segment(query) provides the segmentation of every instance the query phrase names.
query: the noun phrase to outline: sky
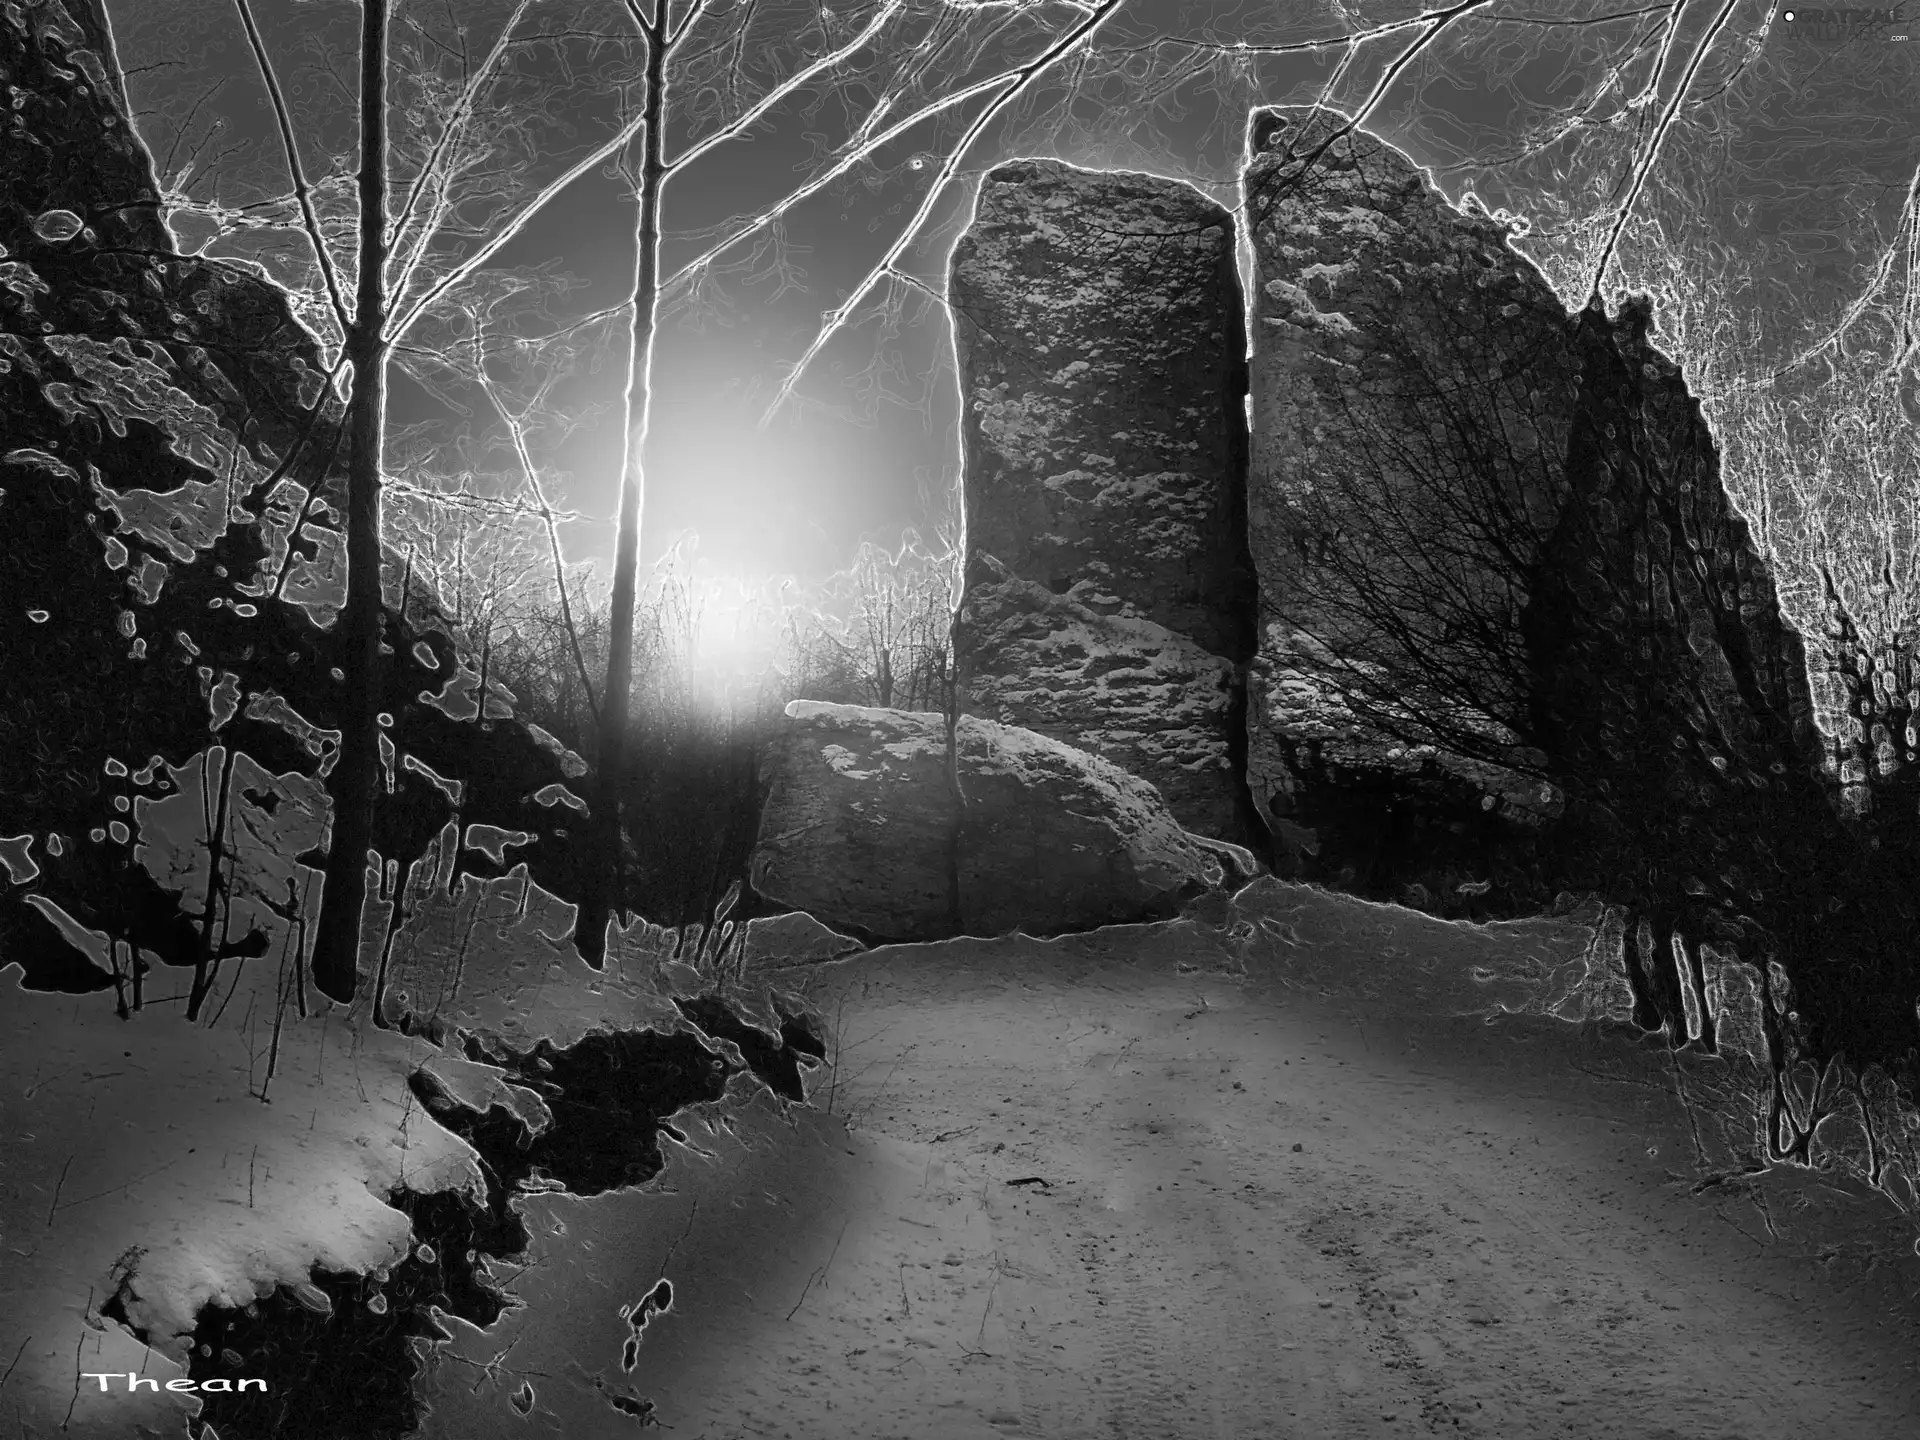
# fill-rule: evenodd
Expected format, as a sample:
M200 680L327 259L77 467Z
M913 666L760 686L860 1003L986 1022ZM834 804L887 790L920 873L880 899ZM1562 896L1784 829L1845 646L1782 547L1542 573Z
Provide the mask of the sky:
M718 276L705 313L670 315L658 347L642 550L649 559L687 529L714 570L753 581L780 572L811 580L847 563L861 537L894 543L909 523L927 531L958 481L957 397L947 326L937 301L950 248L971 208L971 179L996 161L1029 154L1189 178L1230 204L1250 106L1310 100L1345 57L1332 100L1348 111L1363 103L1417 31L1404 27L1351 51L1300 44L1419 15L1414 5L1136 0L1101 35L1109 50L1136 47L1072 95L1055 85L1028 124L996 123L980 137L901 263L915 284L884 284L798 384L803 400L760 428L765 402L821 322L875 262L926 192L943 147L982 101L914 131L878 156L883 165L796 208L784 228L788 272ZM1634 146L1679 84L1708 102L1684 152L1670 146L1660 173L1675 183L1642 201L1681 251L1737 250L1800 312L1836 312L1886 238L1916 161L1914 44L1895 39L1904 24L1833 22L1754 0L1736 0L1705 64L1688 74L1678 62L1723 11L1720 2L1679 5L1675 45L1661 70L1660 9L1585 0L1553 10L1554 27L1496 21L1535 10L1506 0L1407 66L1381 94L1367 125L1406 148L1454 198L1467 190L1533 218L1544 267L1560 281L1593 246L1582 226L1630 177ZM234 0L107 0L140 129L169 177L196 154L186 193L238 204L286 188L286 165ZM798 182L811 136L845 137L851 104L905 73L934 17L971 26L930 71L954 83L1034 53L1080 13L1065 3L907 3L920 27L895 34L813 112L793 103L673 178L664 198L670 267L697 252L682 233L774 201ZM357 6L345 0L252 0L264 43L283 79L308 173L351 144ZM600 365L554 391L559 410L581 422L565 442L544 435L536 449L555 499L584 517L564 530L570 558L611 555L625 362L624 326L609 329ZM634 202L619 182L595 171L566 188L498 258L499 264L552 263L583 283L553 303L572 316L622 304L631 289ZM571 48L568 69L530 53L513 101L539 100L550 113L520 136L538 180L614 129L613 101L601 81L634 68L615 46ZM761 90L821 46L810 3L758 6L737 70ZM398 12L446 33L452 15L483 51L512 7L501 0L401 0ZM526 22L632 34L619 0L544 0ZM686 113L713 81L687 75L670 92L669 154L703 131ZM1167 75L1207 39L1255 46L1165 89ZM398 425L447 412L402 376L394 390ZM739 8L722 0L710 12L713 36L737 29ZM174 226L190 249L211 235L208 223L185 215ZM1547 136L1554 117L1578 103L1587 118ZM873 12L868 0L834 22L848 25ZM903 302L888 325L875 301ZM1564 23L1604 15L1624 16L1601 26Z

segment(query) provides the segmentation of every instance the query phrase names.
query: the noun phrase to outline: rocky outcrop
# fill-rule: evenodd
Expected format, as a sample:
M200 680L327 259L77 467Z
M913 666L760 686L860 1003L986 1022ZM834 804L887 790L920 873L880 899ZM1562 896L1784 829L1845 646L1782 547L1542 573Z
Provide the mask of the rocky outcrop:
M0 956L27 969L28 985L86 990L115 982L64 939L58 915L173 964L192 964L204 937L135 857L133 821L167 778L152 756L178 767L217 744L216 761L242 751L270 781L239 765L233 800L285 818L290 809L324 810L324 783L337 748L336 618L343 593L341 476L333 457L342 414L313 339L294 318L285 293L243 264L180 255L163 220L150 159L135 136L98 0L0 6L0 65L13 97L0 140L0 505L10 537L0 552L0 590L9 611L0 627L0 830L21 862L0 905ZM404 866L452 825L459 868L496 874L508 846L548 888L566 889L570 782L584 767L549 737L510 721L510 697L477 674L429 595L393 561L388 569L387 776L375 845ZM269 929L287 895L255 898L248 913ZM262 953L241 916L237 953Z
M1641 1017L1700 1034L1702 974L1673 942L1768 907L1743 876L1811 873L1814 863L1779 849L1832 831L1802 783L1814 756L1803 646L1781 616L1767 567L1722 486L1713 438L1679 368L1651 342L1651 306L1643 299L1569 315L1545 280L1508 244L1519 226L1476 209L1454 210L1404 155L1323 112L1257 112L1245 189L1256 260L1251 531L1260 574L1263 630L1250 688L1249 780L1304 872L1372 893L1450 909L1456 893L1490 897L1507 914L1547 903L1558 888L1599 888L1644 917L1634 975Z
M1159 786L1184 826L1228 840L1244 838L1252 822L1239 772L1241 667L1253 652L1254 594L1245 538L1245 348L1231 215L1186 184L1148 175L1087 171L1058 161L1023 160L996 167L983 181L973 223L954 251L949 292L962 389L968 572L955 647L967 710L1035 730L1099 754ZM1165 706L1115 708L1110 672L1151 675Z
M1221 859L1183 831L1152 786L1102 760L1030 731L962 715L956 727L958 775L965 811L957 808L949 776L945 719L942 715L797 701L786 707L787 723L762 754L761 773L770 785L750 870L753 887L764 897L807 911L828 926L881 941L914 941L1022 930L1042 936L1170 915L1186 900L1224 881Z
M1542 755L1525 744L1532 671L1518 621L1529 582L1566 497L1565 461L1581 367L1562 304L1544 278L1506 243L1515 230L1505 218L1454 209L1406 155L1323 111L1256 111L1244 189L1255 257L1251 391L1250 541L1260 579L1261 637L1249 684L1248 780L1258 805L1273 818L1317 818L1338 802L1312 792L1328 767L1345 774L1423 774L1461 799L1534 820L1554 809L1540 782Z

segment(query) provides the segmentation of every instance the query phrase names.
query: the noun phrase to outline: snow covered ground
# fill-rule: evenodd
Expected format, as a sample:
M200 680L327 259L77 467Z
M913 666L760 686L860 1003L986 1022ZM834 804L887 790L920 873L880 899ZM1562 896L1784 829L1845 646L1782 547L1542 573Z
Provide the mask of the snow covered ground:
M573 912L515 871L453 883L457 826L420 860L387 973L389 1000L438 1024L451 1049L299 993L295 930L269 900L303 893L320 795L308 777L238 767L233 782L234 929L262 928L264 953L224 969L198 1022L183 1017L188 970L155 967L141 1008L117 1014L116 993L37 994L0 982L0 1413L23 1437L177 1435L202 1399L165 1385L221 1369L220 1345L189 1355L205 1307L292 1306L318 1344L304 1385L353 1386L368 1317L470 1282L387 1202L396 1192L510 1196L531 1244L470 1270L505 1287L511 1307L486 1328L437 1309L444 1343L380 1337L404 1400L409 1352L425 1357L423 1436L594 1435L652 1421L707 1437L1366 1436L1406 1433L1693 1438L1908 1435L1920 1413L1913 1222L1920 1118L1795 1066L1777 1115L1753 972L1708 957L1706 992L1723 1053L1676 1056L1626 1027L1623 981L1569 919L1468 927L1264 878L1201 917L1041 942L1017 936L843 954L848 943L798 916L757 924L753 966L716 1013L678 935L646 924L615 938L605 973L589 972L567 942ZM209 893L207 786L214 750L129 802L140 862L163 888L193 900ZM770 1093L765 1049L801 1007L816 1017L834 1063L808 1075L809 1106ZM512 1160L521 1132L536 1152L603 1175L591 1187ZM52 907L73 945L119 975L127 956ZM595 1110L582 1046L635 1094ZM375 1437L310 1428L313 1393L289 1389L283 1435ZM14 840L8 877L29 884L32 857ZM465 844L503 852L498 831L474 825ZM369 972L388 916L371 915Z
M639 1402L680 1436L980 1440L1026 1436L1353 1437L1434 1434L1670 1440L1909 1436L1920 1416L1913 1228L1888 1200L1848 1175L1863 1152L1844 1112L1819 1131L1812 1169L1778 1165L1750 1175L1763 1073L1734 1045L1725 1058L1679 1058L1609 1022L1568 1023L1618 1000L1610 980L1582 956L1590 932L1559 920L1474 928L1262 880L1207 925L1192 919L1043 942L1021 938L896 947L767 977L805 988L838 1037L837 1071L806 1111L770 1101L688 1130L690 1144L652 1185L588 1200L542 1195L529 1206L534 1245L511 1287L527 1306L487 1332L464 1328L427 1379L434 1440L498 1433L516 1397L534 1435L598 1435ZM643 1303L666 1278L674 1301L663 1314Z
M1591 929L1564 918L1470 927L1265 878L1180 920L1041 941L1018 936L844 953L848 943L800 916L757 922L723 1015L674 933L644 924L614 939L605 973L588 971L565 941L573 915L517 871L412 904L390 964L389 996L441 1026L450 1048L298 995L283 924L265 955L223 975L201 1022L182 1018L186 971L152 971L144 1008L117 1015L114 996L26 993L8 976L0 1033L0 1409L24 1437L178 1435L201 1398L164 1385L223 1370L220 1355L189 1355L200 1307L271 1302L225 1370L274 1359L277 1384L360 1384L376 1341L404 1400L408 1354L424 1356L422 1436L598 1435L658 1421L688 1436L964 1440L1006 1437L1464 1434L1587 1437L1906 1436L1920 1416L1915 1118L1795 1066L1778 1115L1752 973L1709 957L1704 1002L1719 1024L1721 1055L1674 1055L1624 1025L1624 983ZM458 1254L437 1255L386 1200L398 1190L492 1196L525 1218L528 1249L467 1262L511 1299L486 1328L436 1307L443 1344L372 1325L408 1295L474 1294ZM198 820L170 801L138 812L153 872L194 892ZM799 1105L768 1089L780 1065L798 1096L790 1018L807 1012L826 1046ZM283 855L297 805L249 821L249 866ZM280 1434L314 1435L315 1395L289 1391ZM276 1313L308 1327L274 1349ZM1797 1131L1809 1137L1798 1162L1773 1159ZM106 937L73 933L106 966Z

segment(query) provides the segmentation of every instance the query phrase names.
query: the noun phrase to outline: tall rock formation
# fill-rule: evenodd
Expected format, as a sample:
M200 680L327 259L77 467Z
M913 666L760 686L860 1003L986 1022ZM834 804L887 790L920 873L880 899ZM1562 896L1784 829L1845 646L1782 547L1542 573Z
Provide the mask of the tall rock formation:
M1048 159L1005 163L985 176L972 225L953 254L950 295L962 389L968 557L956 651L967 710L1084 748L1157 785L1183 826L1231 842L1258 834L1241 778L1243 668L1253 651L1255 609L1251 562L1245 543L1244 335L1231 215L1186 184L1143 174L1089 171Z
M1321 111L1255 111L1244 191L1254 253L1249 526L1261 597L1260 645L1249 683L1249 788L1285 836L1350 817L1371 831L1399 822L1313 793L1330 778L1426 796L1441 809L1536 816L1554 803L1541 784L1542 755L1524 743L1531 679L1517 616L1566 492L1565 459L1580 368L1562 303L1542 275L1508 246L1509 224L1478 211L1457 212L1403 153Z
M1252 690L1251 783L1282 829L1320 846L1303 868L1369 893L1454 908L1427 884L1461 879L1507 914L1541 905L1559 889L1596 890L1627 909L1628 971L1639 1021L1711 1046L1714 1020L1700 941L1732 946L1758 922L1788 964L1808 1030L1829 1045L1882 1055L1899 1048L1877 1016L1911 1011L1896 982L1912 964L1880 966L1873 925L1892 935L1887 897L1914 893L1920 863L1874 837L1849 836L1820 784L1804 645L1780 612L1772 576L1721 482L1715 441L1678 366L1652 343L1652 309L1643 296L1570 314L1538 272L1512 251L1503 218L1453 210L1401 153L1321 112L1257 112L1245 192L1257 267L1250 516L1264 622ZM1888 984L1884 1004L1848 1004L1825 956L1844 952Z

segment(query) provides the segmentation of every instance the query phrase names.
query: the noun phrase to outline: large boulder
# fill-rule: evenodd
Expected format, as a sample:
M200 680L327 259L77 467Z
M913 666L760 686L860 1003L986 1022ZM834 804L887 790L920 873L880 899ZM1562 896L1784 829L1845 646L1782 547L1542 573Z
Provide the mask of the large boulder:
M1241 668L1253 651L1255 607L1245 527L1244 335L1231 214L1185 183L1142 174L1087 171L1056 160L1021 160L994 168L983 181L973 223L954 251L949 292L962 390L969 598L955 640L968 709L1105 753L1132 770L1134 756L1112 748L1111 731L1138 727L1140 756L1193 750L1196 708L1209 732L1200 748L1234 756L1225 767L1208 759L1166 798L1184 825L1225 839L1243 838L1252 819L1239 772ZM1129 623L1159 651L1168 633L1227 663L1227 705L1212 705L1210 676L1172 715L1137 714L1122 726L1090 696L1054 703L1038 673L1020 669L1030 655L1047 674L1059 669L1049 654L1082 644L1088 613L1126 623L1103 634L1097 664L1156 669L1153 655L1125 655ZM1067 628L1049 641L1040 630L1057 622ZM1007 645L1009 625L1022 631L1020 646ZM1160 782L1164 767L1133 772Z
M1326 786L1365 771L1391 791L1395 774L1423 774L1454 799L1532 823L1550 816L1557 801L1538 779L1543 757L1526 743L1532 680L1520 619L1530 580L1567 496L1566 458L1582 365L1563 305L1544 277L1509 245L1517 226L1476 208L1456 209L1407 155L1322 110L1257 110L1244 189L1254 255L1249 533L1260 589L1261 637L1249 682L1248 786L1269 820L1327 817L1345 806Z
M1214 849L1184 832L1152 786L1099 759L1043 735L965 715L956 723L957 773L964 806L957 804L950 776L945 718L934 714L798 701L787 705L786 722L762 754L762 773L769 786L751 866L752 885L762 896L807 911L829 926L881 941L924 941L962 934L997 935L1017 928L1041 936L1162 917L1225 878Z

